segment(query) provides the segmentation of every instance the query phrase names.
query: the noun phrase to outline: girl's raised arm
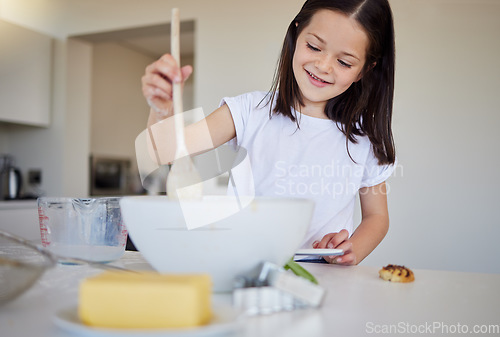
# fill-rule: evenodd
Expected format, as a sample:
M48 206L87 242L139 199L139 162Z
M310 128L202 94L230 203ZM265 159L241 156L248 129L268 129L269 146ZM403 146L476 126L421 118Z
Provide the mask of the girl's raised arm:
M171 55L166 54L146 68L145 74L142 78L142 92L151 107L148 122L149 135L155 140L150 144L158 154L162 165L173 161L175 154L175 132L173 124L173 118L168 118L173 115L172 96L172 85L173 81L184 83L191 74L193 70L191 66L186 66L179 68ZM236 133L231 113L227 105L223 105L201 121L190 125L185 128L186 146L190 154L198 154L218 147L235 137Z

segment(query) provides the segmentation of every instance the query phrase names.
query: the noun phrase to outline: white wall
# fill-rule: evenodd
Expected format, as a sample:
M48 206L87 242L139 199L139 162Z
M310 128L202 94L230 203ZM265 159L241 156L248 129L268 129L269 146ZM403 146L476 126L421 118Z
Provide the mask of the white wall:
M63 170L63 193L68 196L77 197L84 197L88 196L89 184L89 163L88 156L90 152L90 131L91 105L92 63L92 45L72 39L67 41L66 74L66 101L64 139Z
M144 68L154 60L147 56L123 47L115 43L99 43L93 45L92 90L91 135L91 154L101 155L127 157L134 161L135 155L134 141L136 137L146 126L148 107L142 96L140 78L144 72Z
M148 56L114 42L96 43L92 45L92 81L90 150L92 154L101 155L127 157L135 161L135 151L134 144L136 136L143 131L147 122L149 108L142 94L140 79L146 66L156 60ZM184 88L184 106L186 110L193 109L193 82L191 78ZM183 57L183 61L189 64L193 64L193 57Z
M398 154L402 169L390 182L392 190L390 197L391 219L392 226L386 240L366 262L379 265L388 260L421 268L500 272L500 249L497 240L500 236L500 221L496 212L500 199L498 195L500 180L498 176L500 135L496 129L500 123L500 67L498 61L500 57L500 1L391 1L395 15L397 42L397 68L395 102L394 131Z
M498 61L500 54L499 32L500 2L495 0L392 0L397 36L397 77L394 122L394 131L400 164L397 175L389 180L391 228L386 239L364 263L379 266L389 263L401 263L411 267L500 273L500 246L495 242L500 235L500 223L495 211L499 199L495 192L500 188L500 181L497 174L500 161L497 155L500 136L495 129L500 121L499 106L500 68ZM67 36L120 28L168 22L171 7L180 6L182 19L193 19L196 23L195 105L208 110L215 107L221 97L269 87L277 57L286 27L301 5L303 0L244 1L224 0L203 1L189 0L108 0L40 0L35 3L25 0L0 0L0 17L37 29L63 39ZM65 84L60 81L56 88L62 100Z

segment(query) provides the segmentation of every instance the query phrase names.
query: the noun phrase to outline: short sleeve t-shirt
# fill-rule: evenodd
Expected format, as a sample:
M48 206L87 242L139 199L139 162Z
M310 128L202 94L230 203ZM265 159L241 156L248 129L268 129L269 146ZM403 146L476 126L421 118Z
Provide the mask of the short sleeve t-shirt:
M247 195L253 193L258 196L292 197L313 199L315 203L315 209L309 230L301 247L310 248L315 240L320 240L324 235L346 229L351 235L354 229L353 222L353 215L356 196L360 188L374 186L383 182L391 175L394 169L393 165L379 165L368 137L357 137L357 143L349 143L349 151L352 161L347 151L346 138L334 121L312 117L296 112L299 126L288 117L274 114L270 117L270 109L265 92L251 92L239 96L223 98L221 105L227 104L231 112L236 131L236 138L231 141L235 146L245 148L249 157L251 170L234 172L237 181L253 181L253 187L243 184L237 185L239 195Z

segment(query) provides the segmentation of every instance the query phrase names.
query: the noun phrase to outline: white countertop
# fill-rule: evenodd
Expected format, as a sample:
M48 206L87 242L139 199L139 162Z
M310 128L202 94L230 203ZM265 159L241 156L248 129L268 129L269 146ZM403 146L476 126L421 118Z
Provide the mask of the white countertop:
M9 209L36 209L37 207L37 200L35 199L27 199L25 200L16 200L0 201L0 210Z
M416 279L413 283L402 284L387 282L378 278L378 269L364 266L346 267L335 265L303 263L305 267L316 276L320 283L328 292L322 307L318 310L305 310L246 318L243 330L232 335L249 337L282 336L312 336L357 336L381 334L385 331L393 331L396 336L404 335L415 336L418 331L440 335L444 332L462 331L467 328L470 333L464 335L472 335L473 329L500 329L500 275L421 270L414 270ZM34 287L17 299L0 308L0 329L2 337L49 336L73 336L53 324L53 316L58 310L77 305L78 285L82 279L102 271L87 266L59 265L44 274ZM124 257L115 264L132 269L144 270L150 268L138 252L126 252ZM216 294L213 300L230 303L230 295Z

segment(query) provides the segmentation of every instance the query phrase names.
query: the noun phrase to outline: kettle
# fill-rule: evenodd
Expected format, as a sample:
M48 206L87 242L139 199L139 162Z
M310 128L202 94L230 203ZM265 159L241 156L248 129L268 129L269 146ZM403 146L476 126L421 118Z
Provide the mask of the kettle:
M0 156L0 200L8 200L19 199L22 185L22 177L21 173L19 169L13 166L13 158L8 155Z

